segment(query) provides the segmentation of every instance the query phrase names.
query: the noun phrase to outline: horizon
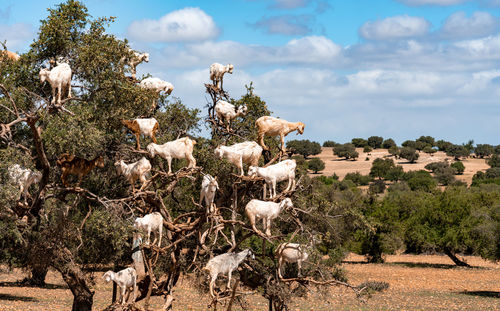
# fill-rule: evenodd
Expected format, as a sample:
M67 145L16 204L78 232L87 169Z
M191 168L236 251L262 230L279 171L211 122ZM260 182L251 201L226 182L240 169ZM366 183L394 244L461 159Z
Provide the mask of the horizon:
M376 136L394 139L397 144L427 135L459 144L472 140L477 144L500 145L500 139L496 134L500 118L500 107L495 99L500 93L497 87L500 83L500 0L381 0L377 1L269 0L247 0L207 2L197 1L145 1L141 2L108 0L83 0L91 17L116 16L116 20L107 31L122 39L126 38L133 49L150 53L150 62L138 65L138 77L147 73L173 83L175 87L172 96L177 97L190 108L199 108L204 117L205 95L203 83L209 83L208 67L214 62L231 63L235 66L233 75L225 75L224 84L231 97L238 99L245 93L245 86L253 82L255 93L265 101L273 115L290 121L303 121L306 125L304 135L290 135L287 139L306 139L317 141L349 142L352 138ZM39 21L48 17L47 8L53 8L63 1L7 1L0 11L0 41L6 40L8 49L24 53L38 33Z

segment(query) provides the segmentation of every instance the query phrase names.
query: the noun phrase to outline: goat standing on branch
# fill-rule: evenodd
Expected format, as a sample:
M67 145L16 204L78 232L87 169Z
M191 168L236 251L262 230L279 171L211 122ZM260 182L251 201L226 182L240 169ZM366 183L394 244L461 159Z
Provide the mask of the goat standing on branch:
M266 200L266 188L268 185L270 194L270 198L274 198L276 195L276 184L281 181L288 180L288 185L284 191L295 190L295 178L296 160L285 160L276 164L265 167L250 166L248 172L248 176L256 176L264 178L265 182L263 192L263 199Z
M69 175L77 175L78 179L77 185L79 186L81 182L83 177L87 175L94 167L104 168L104 160L102 156L98 156L92 160L88 160L71 155L66 153L60 155L57 161L57 165L61 167L62 172L61 177L62 182L65 187L69 187L68 186L66 178Z
M297 130L298 134L303 134L305 125L301 122L289 122L285 120L280 119L268 116L263 116L256 120L256 125L258 129L258 136L259 144L266 150L270 149L265 145L264 140L264 136L280 136L281 142L281 150L284 151L285 150L284 141L284 137L293 131Z
M232 75L234 67L232 64L228 64L225 66L219 63L213 63L210 67L210 78L213 82L213 84L222 90L223 81L223 77L226 72Z
M5 57L13 61L17 61L21 58L20 57L17 53L6 50L0 52L0 61L1 59L1 58Z
M204 199L207 210L207 214L212 213L216 210L216 207L214 201L215 196L216 192L219 188L217 180L217 177L212 177L211 175L207 174L208 175L204 175L202 182L200 197L199 204L201 205L202 204L202 200Z
M116 273L110 270L103 275L103 279L107 282L113 281L121 288L120 295L121 304L124 305L126 301L128 301L131 290L133 291L133 303L136 299L136 293L137 287L136 283L137 279L137 274L134 268L129 267Z
M282 278L281 272L283 261L291 263L297 262L298 266L298 277L301 277L301 273L302 263L308 259L308 253L304 250L304 246L296 243L282 243L276 249L275 253L278 258L278 275L281 280Z
M135 182L139 179L142 183L140 190L142 190L145 185L147 181L145 175L151 171L151 165L149 161L143 156L139 161L129 164L127 164L122 160L115 162L115 166L117 170L118 174L124 175L129 182L132 186L133 193L135 191Z
M21 167L19 164L14 164L13 166L9 167L8 171L10 179L14 182L18 184L20 188L19 199L21 198L22 194L24 194L24 201L26 204L27 197L29 194L28 190L31 185L35 183L39 183L42 178L42 173Z
M66 63L58 63L58 65L51 70L44 68L40 69L39 75L41 83L44 83L47 79L51 85L52 91L52 99L51 103L54 104L56 103L56 88L57 90L57 104L60 105L61 104L62 94L67 94L67 98L71 98L71 85L72 71L70 66Z
M245 105L240 106L237 108L233 105L225 101L221 100L220 100L216 103L215 107L215 111L217 115L218 119L224 123L227 122L226 128L229 133L230 129L231 121L236 118L236 117L245 115L247 111L247 106Z
M157 154L161 157L167 160L168 164L168 173L171 174L172 172L171 167L171 163L173 158L180 159L185 158L188 162L188 168L192 168L196 167L196 160L192 155L196 141L189 138L190 137L185 137L176 140L168 142L162 145L159 145L155 143L151 143L147 146L147 150L149 154L152 158Z
M155 144L157 142L156 138L156 134L159 128L159 122L154 118L138 118L133 120L121 120L121 123L131 131L132 131L136 138L137 150L140 150L140 136L141 134L145 136L150 137Z
M250 221L253 230L260 234L263 233L257 229L255 223L257 219L261 218L263 221L263 225L265 232L266 236L271 236L271 220L277 218L282 210L285 209L293 208L293 204L290 198L286 198L279 203L264 201L253 199L246 205L245 210L246 214Z
M242 262L249 256L253 259L255 258L253 253L251 249L246 249L238 253L234 253L232 252L219 255L209 260L207 264L203 269L209 272L211 278L210 285L210 293L213 299L215 297L213 287L216 280L219 274L228 274L228 278L227 289L229 289L231 280L232 272L237 269L241 262Z
M174 86L170 82L164 81L158 78L156 78L150 77L145 79L140 82L139 86L144 89L148 89L153 90L158 94L159 94L163 91L168 95L170 95L174 89ZM153 100L152 109L154 110L156 107L156 100L157 99Z
M134 228L138 230L146 230L148 235L147 240L147 245L151 244L150 243L150 236L152 231L158 231L159 238L158 247L162 246L161 245L161 241L163 228L163 219L162 215L158 212L153 212L155 213L148 214L142 217L136 218L134 224ZM156 241L156 236L153 243L153 245Z
M220 159L225 158L230 162L236 166L240 171L240 175L244 176L243 163L247 164L251 166L257 166L262 153L262 148L256 142L250 141L239 143L229 146L224 146L222 145L217 147L214 152L216 156L220 158Z
M132 55L124 56L122 57L121 62L122 63L129 66L132 74L132 78L135 79L136 77L136 67L142 62L149 62L149 53L140 53L133 50L129 48L128 53Z

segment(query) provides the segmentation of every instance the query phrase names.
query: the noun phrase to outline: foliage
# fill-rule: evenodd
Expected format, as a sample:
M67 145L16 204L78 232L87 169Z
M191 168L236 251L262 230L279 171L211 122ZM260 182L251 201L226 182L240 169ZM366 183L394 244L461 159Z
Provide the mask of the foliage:
M401 146L404 147L406 147L416 149L416 142L412 140L407 140L403 142Z
M373 151L372 147L371 147L367 145L365 147L364 145L363 152L365 153L369 153Z
M367 140L366 140L362 138L353 138L351 141L352 144L357 148L361 148L367 145L368 144Z
M500 156L498 154L494 154L488 161L487 159L487 164L491 167L500 167Z
M422 136L417 139L416 138L416 142L420 142L431 147L437 146L434 138L430 136Z
M369 192L372 194L380 194L384 192L386 188L386 184L385 184L384 180L376 179L378 180L376 180L370 184L369 188Z
M424 152L431 155L437 152L437 150L432 147L428 145L426 146L421 150Z
M492 145L488 144L477 144L474 150L475 155L478 157L482 158L487 157L494 153L494 148Z
M344 178L343 180L345 181L348 180L352 181L353 183L359 186L364 186L369 184L373 179L371 176L367 175L363 175L358 172L353 172L355 173L347 173Z
M324 142L322 146L325 147L335 147L338 143L335 142L330 140L328 140Z
M355 146L352 144L347 143L345 144L336 146L333 150L334 154L338 156L339 157L347 159L345 160L352 159L356 159L359 155L359 153L355 150Z
M377 149L382 147L383 138L378 136L372 136L368 138L367 143L368 145L374 149Z
M389 139L385 139L382 143L382 147L385 149L389 149L394 146L397 146L395 142L392 138L387 138Z
M404 147L400 149L400 151L399 156L407 160L411 163L415 163L416 161L419 157L419 155L416 150L410 147Z
M453 145L449 147L448 147L446 151L446 154L449 156L455 157L453 158L458 161L461 157L468 157L470 153L464 146L460 145Z
M442 140L438 140L437 142L436 140L436 146L437 146L439 151L447 152L451 147L452 149L453 143L446 141Z
M459 161L453 162L450 166L455 169L457 175L462 175L465 169L463 162Z
M321 146L320 144L316 142L312 142L308 140L291 140L286 143L287 152L288 151L292 154L299 154L303 156L303 157L307 159L309 155L316 155L320 153L321 153Z
M393 159L388 158L384 159L382 158L378 158L373 161L372 166L370 170L370 176L375 177L379 179L385 178L387 175L390 169L395 168L395 164Z
M317 158L313 158L307 162L308 164L308 169L314 171L312 172L317 173L325 169L325 164L321 159Z
M424 170L417 171L411 171L407 172L403 175L402 180L406 182L412 191L421 191L430 192L435 189L436 185L436 181L434 179L430 174L430 173Z
M388 150L389 154L397 158L398 156L399 158L400 152L400 148L399 148L396 146L391 146Z

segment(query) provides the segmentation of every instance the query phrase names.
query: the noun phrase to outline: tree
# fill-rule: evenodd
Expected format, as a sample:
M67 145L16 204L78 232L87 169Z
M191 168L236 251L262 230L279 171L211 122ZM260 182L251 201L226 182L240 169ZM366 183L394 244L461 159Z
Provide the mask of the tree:
M457 175L462 175L465 169L465 168L464 164L460 161L453 162L450 166L455 169Z
M368 145L374 149L377 149L382 147L383 138L378 136L372 136L368 138L367 143Z
M320 171L324 170L325 168L325 162L318 158L314 158L308 161L308 169L312 170L316 174Z
M368 146L364 146L363 151L365 153L369 153L373 151L372 147L371 147L367 145Z
M437 150L428 145L426 146L421 150L424 152L430 155L432 155L437 152Z
M345 160L351 159L355 160L359 155L359 153L355 150L355 146L352 144L346 143L348 144L339 145L333 148L334 155L336 155L339 157L347 159Z
M470 153L464 146L460 145L453 145L449 147L448 147L446 151L446 154L449 156L453 156L456 161L460 160L461 157L468 157Z
M338 143L335 142L330 140L328 140L323 143L323 147L335 147Z
M474 152L476 155L477 156L481 158L487 157L494 153L494 148L492 145L486 144L479 144L475 147Z
M312 142L308 140L291 140L287 142L286 146L288 151L293 154L299 154L303 156L307 159L308 156L312 155L316 155L320 153L321 153L321 146L320 144L316 142Z
M500 156L496 154L494 154L488 161L487 159L487 164L491 167L500 167Z
M356 148L361 148L368 144L367 140L366 140L362 138L353 138L351 142Z
M430 192L435 189L436 185L435 179L431 176L429 172L422 170L417 171L412 171L405 173L402 179L406 182L412 191L419 191Z
M399 148L396 146L391 146L388 150L389 154L390 154L395 157L399 157L400 153L400 148Z
M416 150L410 147L404 147L400 149L400 151L399 156L407 160L411 163L415 163L416 161L419 157L419 155Z
M388 138L383 141L382 146L385 149L389 149L394 146L397 146L395 142L392 138Z
M436 143L436 147L437 146L439 151L443 151L446 152L454 145L450 142L442 140L438 140Z
M371 176L367 175L363 175L358 172L353 172L355 173L347 173L344 178L344 181L349 180L353 182L355 184L359 186L364 186L369 184L373 179Z
M385 159L381 158L378 158L373 161L372 166L370 170L370 176L375 177L379 179L385 178L390 170L390 169L395 168L395 165L394 160L389 158Z
M412 140L407 140L402 143L402 147L407 147L411 148L416 149L416 142Z
M428 146L432 147L436 146L435 139L433 137L429 136L421 136L415 141L417 142L421 142Z

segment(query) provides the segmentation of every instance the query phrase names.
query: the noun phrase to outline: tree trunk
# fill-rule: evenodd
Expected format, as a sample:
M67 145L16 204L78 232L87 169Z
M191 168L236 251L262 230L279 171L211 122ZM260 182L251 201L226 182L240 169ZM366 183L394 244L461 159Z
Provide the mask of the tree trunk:
M38 265L31 267L31 275L29 278L25 278L22 283L28 284L34 286L44 286L45 284L45 279L48 271L48 267L44 265Z
M54 256L53 265L56 270L60 272L64 280L72 292L74 297L72 311L92 311L93 298L94 292L90 290L86 282L85 276L73 259L73 254L65 247L54 250L53 255Z
M452 251L448 248L444 248L444 251L447 256L458 266L465 267L470 267L470 265L463 261L458 258L453 251Z

